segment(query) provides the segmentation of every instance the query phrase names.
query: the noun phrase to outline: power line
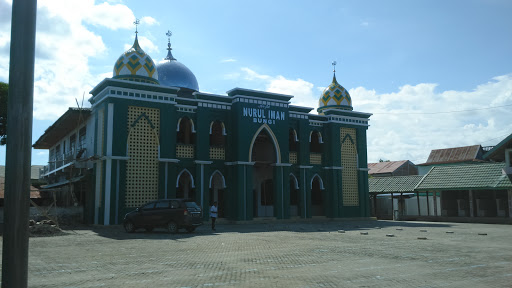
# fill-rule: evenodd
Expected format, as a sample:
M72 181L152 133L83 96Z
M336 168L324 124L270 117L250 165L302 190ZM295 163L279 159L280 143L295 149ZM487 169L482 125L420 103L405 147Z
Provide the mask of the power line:
M437 114L458 113L464 112L468 112L493 109L499 108L508 107L512 106L512 104L507 104L509 105L495 106L482 108L463 110L444 111L442 112L381 112L377 112L372 114L390 114L401 115L422 114L426 115Z

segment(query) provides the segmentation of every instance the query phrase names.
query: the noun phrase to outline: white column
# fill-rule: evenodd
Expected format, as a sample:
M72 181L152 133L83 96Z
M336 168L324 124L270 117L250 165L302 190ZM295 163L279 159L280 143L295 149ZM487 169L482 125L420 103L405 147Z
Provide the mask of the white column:
M105 194L104 217L104 225L110 225L110 201L111 193L112 159L111 160L112 153L113 131L113 122L114 104L109 102L108 107L107 134L107 141L106 146L107 150L106 152L107 160L106 158L105 189Z
M469 190L469 211L470 217L474 217L475 216L474 211L473 198L474 200L473 195L473 191L471 190Z

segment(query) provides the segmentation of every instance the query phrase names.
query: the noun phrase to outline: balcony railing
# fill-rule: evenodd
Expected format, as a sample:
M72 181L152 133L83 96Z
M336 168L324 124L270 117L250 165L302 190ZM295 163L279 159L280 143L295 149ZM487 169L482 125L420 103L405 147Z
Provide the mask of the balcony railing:
M297 152L295 151L290 151L289 154L289 163L293 164L297 164Z
M66 165L72 162L76 159L81 158L85 155L86 149L85 151L85 147L82 148L77 151L75 151L71 150L64 154L59 154L55 156L56 157L50 159L49 164L40 169L40 178L41 178L48 173Z
M310 154L310 164L322 165L322 153L318 153L312 152Z
M210 153L210 159L213 160L225 160L225 148L223 147L216 147L210 146L209 155Z
M176 145L176 157L179 158L194 158L195 154L194 152L195 148L195 145L187 144L180 144Z

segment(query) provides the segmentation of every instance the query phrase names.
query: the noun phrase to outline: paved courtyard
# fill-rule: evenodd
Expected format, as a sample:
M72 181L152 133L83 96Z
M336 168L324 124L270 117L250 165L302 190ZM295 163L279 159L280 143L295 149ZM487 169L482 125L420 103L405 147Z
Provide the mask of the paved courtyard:
M124 233L121 226L96 226L66 231L66 235L50 237L30 237L29 262L29 287L388 287L512 287L512 227L508 225L377 221L316 221L304 223L287 223L267 222L255 224L219 224L216 233L212 233L205 224L192 234L182 232L175 235L156 230L152 233L143 232L131 234Z

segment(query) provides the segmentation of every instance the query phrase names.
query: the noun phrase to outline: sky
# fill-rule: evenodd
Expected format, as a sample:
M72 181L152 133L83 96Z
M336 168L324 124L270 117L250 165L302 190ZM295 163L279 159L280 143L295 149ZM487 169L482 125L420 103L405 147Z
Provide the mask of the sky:
M223 95L229 90L238 87L294 95L290 104L316 108L322 91L332 80L332 62L336 60L336 79L351 94L354 111L373 113L368 130L368 162L409 160L416 164L425 163L431 150L480 144L485 147L495 145L512 133L512 0L417 1L257 0L135 1L39 0L37 14L33 124L32 143L70 107L82 106L89 107L90 90L103 79L112 76L113 65L119 56L133 44L136 18L141 20L138 29L140 46L158 63L167 53L167 30L172 31L171 42L174 56L195 74L201 91ZM0 0L0 81L8 83L12 0ZM32 150L32 165L45 165L48 161L48 150ZM5 146L0 146L0 165L5 165Z

